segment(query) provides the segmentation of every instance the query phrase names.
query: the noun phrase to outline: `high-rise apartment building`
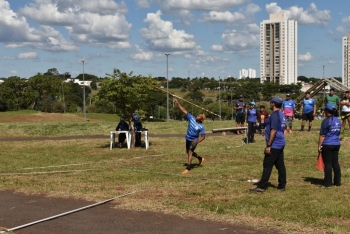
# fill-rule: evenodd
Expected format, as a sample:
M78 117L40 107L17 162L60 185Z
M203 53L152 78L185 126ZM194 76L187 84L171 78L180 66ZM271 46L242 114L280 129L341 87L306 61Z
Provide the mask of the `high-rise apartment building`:
M342 81L343 85L347 87L349 90L350 86L350 49L349 51L350 43L350 34L348 34L348 36L343 37L342 44Z
M244 69L240 70L239 73L239 79L250 78L256 78L256 70L254 69L249 68L248 70Z
M260 79L262 83L266 81L271 82L276 82L280 84L290 84L297 83L297 21L293 20L289 20L284 12L278 12L280 13L270 14L270 20L264 20L260 25Z

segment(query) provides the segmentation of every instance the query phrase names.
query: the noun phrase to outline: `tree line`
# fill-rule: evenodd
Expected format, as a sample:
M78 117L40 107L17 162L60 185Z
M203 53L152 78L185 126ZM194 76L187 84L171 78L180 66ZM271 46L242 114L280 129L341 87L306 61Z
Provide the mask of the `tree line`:
M166 93L154 89L150 84L160 87L169 87L169 91L180 93L183 98L215 113L221 112L221 117L229 119L233 116L232 103L241 95L245 96L246 101L268 101L278 93L291 93L294 98L300 95L301 84L281 85L274 83L260 83L260 79L244 79L238 80L231 77L219 80L212 78L203 77L187 78L174 77L167 83L166 77L147 77L123 72L115 68L112 73L102 79L90 74L84 74L85 80L91 81L91 87L85 86L86 113L112 113L122 116L127 117L137 110L143 118L153 116L153 119L166 119L167 97ZM83 112L83 88L78 83L64 81L72 76L68 73L59 73L57 69L53 68L44 73L39 73L29 79L25 79L15 76L7 78L0 86L0 111L10 111L31 109L44 112L69 113ZM170 98L169 109L170 119L183 119L182 113L172 103ZM199 114L200 110L187 103L183 103L186 109L194 115ZM214 96L206 97L205 90L216 90ZM75 78L82 80L82 73ZM216 118L208 113L208 118Z

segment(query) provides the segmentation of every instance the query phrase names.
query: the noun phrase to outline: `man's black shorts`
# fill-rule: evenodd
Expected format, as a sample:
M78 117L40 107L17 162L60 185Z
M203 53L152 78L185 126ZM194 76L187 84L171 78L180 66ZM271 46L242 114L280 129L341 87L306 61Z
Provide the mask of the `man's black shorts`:
M304 113L302 115L302 120L309 121L313 121L314 119L313 112L311 111L312 112Z
M243 113L241 114L237 114L236 117L236 123L244 123L245 121L245 114Z
M190 141L186 140L186 151L187 153L190 149L193 153L195 149L197 145L198 144L192 144L192 141Z

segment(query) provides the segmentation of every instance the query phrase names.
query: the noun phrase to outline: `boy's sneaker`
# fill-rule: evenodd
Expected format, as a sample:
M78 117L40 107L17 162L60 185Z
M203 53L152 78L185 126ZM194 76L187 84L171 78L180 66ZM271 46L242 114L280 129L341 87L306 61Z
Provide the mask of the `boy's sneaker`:
M205 160L202 156L199 160L199 162L198 166L202 166L202 164Z
M257 187L249 189L250 192L255 192L260 193L265 192L265 189L259 188L260 187Z
M188 171L190 170L186 169L182 172L182 174L186 174L190 172Z
M277 188L278 191L282 191L283 192L287 190L284 188Z

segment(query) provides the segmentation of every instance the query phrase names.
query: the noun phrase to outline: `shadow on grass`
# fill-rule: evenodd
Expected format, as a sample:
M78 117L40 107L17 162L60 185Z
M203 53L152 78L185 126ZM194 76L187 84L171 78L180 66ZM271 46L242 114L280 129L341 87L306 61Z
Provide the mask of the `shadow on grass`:
M314 185L322 185L324 181L323 180L323 179L311 177L301 177L303 178L305 182L309 182Z

